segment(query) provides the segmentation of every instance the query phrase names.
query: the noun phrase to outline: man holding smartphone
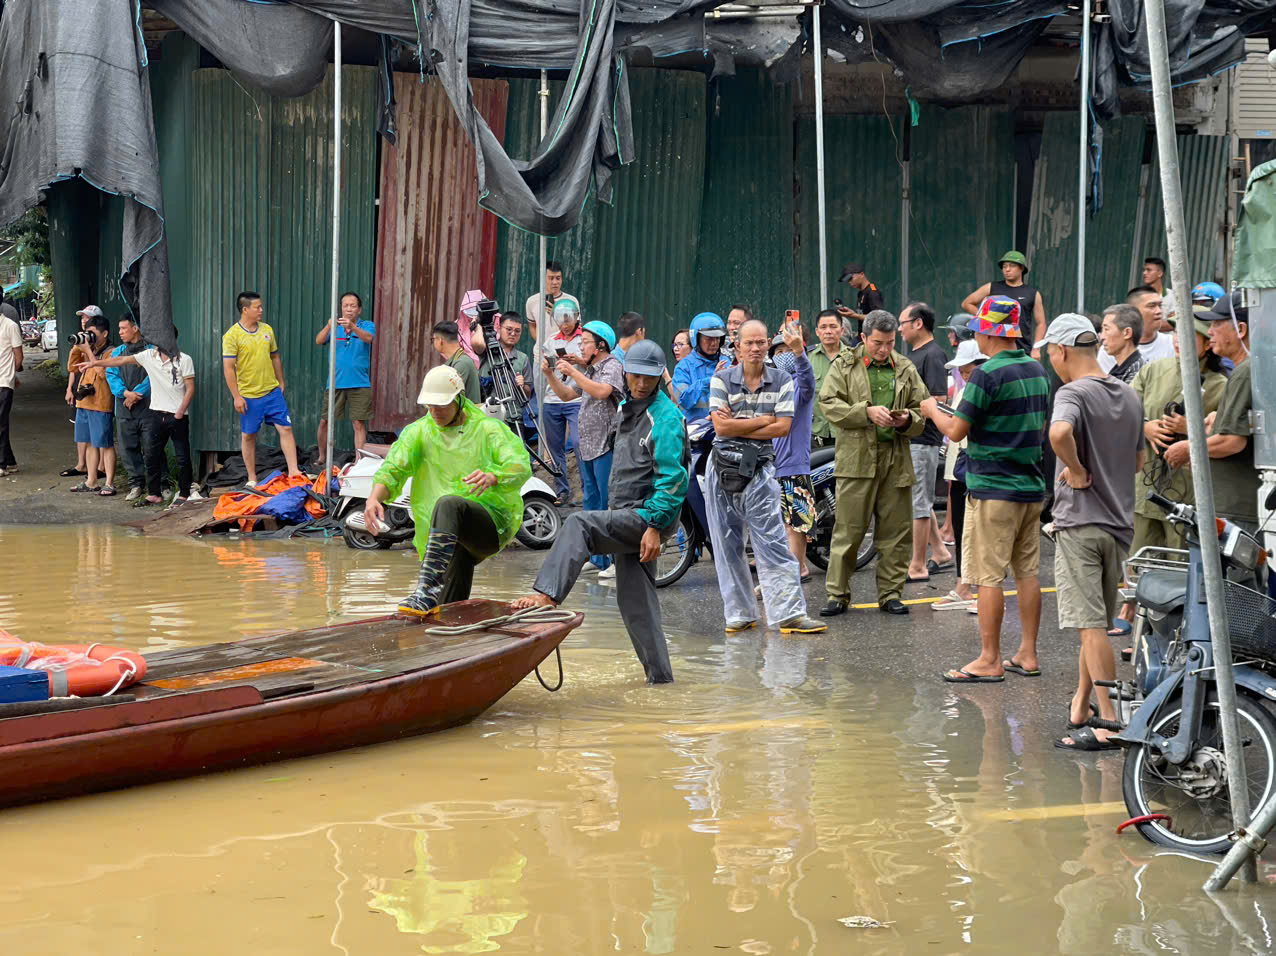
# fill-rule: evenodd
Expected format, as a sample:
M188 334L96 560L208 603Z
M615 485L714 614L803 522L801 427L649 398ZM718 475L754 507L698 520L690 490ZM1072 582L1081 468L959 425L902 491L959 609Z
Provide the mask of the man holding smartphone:
M876 572L879 610L899 616L910 612L901 600L910 557L912 528L912 488L915 478L909 439L922 434L926 420L920 414L921 403L930 396L913 363L894 349L899 321L886 310L874 310L865 317L861 346L835 358L819 394L819 405L836 438L835 472L837 487L837 505L826 580L828 602L820 612L825 618L845 613L850 601L849 581L859 548L870 522L875 522L875 540L879 554Z

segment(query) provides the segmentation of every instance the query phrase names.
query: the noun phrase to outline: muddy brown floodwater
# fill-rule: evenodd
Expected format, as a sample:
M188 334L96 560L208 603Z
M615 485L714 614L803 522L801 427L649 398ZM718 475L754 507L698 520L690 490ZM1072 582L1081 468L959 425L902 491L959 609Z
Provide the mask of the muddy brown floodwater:
M530 678L466 728L369 748L0 812L0 951L10 953L543 953L547 954L1158 953L1269 952L1271 888L1230 890L1219 906L1199 891L1208 865L1157 851L1135 834L1112 835L1122 818L1119 756L1079 758L1049 750L1050 725L1010 713L995 693L955 695L903 650L876 676L852 646L856 634L797 640L756 632L728 642L696 615L720 622L711 565L704 563L663 595L678 681L669 688L645 687L608 589L582 582L570 602L587 620L564 644L565 687L551 695ZM412 582L416 566L406 552L356 553L337 544L155 539L103 527L0 527L0 625L24 638L48 642L96 640L146 651L377 615ZM513 550L480 568L475 596L510 597L523 592L541 561L537 554ZM879 920L883 928L847 928L838 920L855 915Z

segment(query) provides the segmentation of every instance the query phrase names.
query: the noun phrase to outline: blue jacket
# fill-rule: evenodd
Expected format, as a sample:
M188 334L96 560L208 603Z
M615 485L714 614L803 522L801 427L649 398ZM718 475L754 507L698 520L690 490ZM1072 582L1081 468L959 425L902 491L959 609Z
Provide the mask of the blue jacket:
M672 387L675 400L689 423L709 417L709 393L710 383L721 357L707 358L698 350L694 350L678 363L672 377Z
M115 413L119 416L130 418L140 415L149 410L149 398L151 387L148 373L137 364L123 367L110 367L104 370L107 384L115 398ZM134 392L144 397L143 401L135 404L131 410L123 404L125 390ZM110 357L118 357L130 353L130 345L121 344L110 352ZM155 347L148 344L138 348L133 348L132 352Z

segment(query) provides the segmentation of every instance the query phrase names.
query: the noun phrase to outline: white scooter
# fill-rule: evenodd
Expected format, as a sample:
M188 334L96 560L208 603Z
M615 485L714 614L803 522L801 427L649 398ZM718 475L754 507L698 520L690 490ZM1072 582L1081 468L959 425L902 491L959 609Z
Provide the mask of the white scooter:
M340 485L338 505L334 517L342 522L344 540L348 547L363 550L386 549L398 542L411 539L414 534L414 522L410 506L411 481L406 482L398 498L385 503L385 528L377 531L369 530L364 519L364 506L374 484L373 479L390 447L384 445L367 445L357 452L356 460L342 468L338 476ZM555 506L555 492L545 481L532 476L520 488L524 508L522 525L516 535L518 540L530 549L543 550L552 545L561 527L561 518Z

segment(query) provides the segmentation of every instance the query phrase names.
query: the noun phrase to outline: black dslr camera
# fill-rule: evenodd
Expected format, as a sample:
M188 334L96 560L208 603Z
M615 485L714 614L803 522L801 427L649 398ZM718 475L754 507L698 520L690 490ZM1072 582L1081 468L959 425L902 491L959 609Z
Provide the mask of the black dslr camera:
M95 337L93 333L88 331L78 331L67 336L67 342L72 345L92 345L95 341Z
M86 400L94 396L96 392L96 385L92 383L77 385L74 391L74 395L77 400Z

